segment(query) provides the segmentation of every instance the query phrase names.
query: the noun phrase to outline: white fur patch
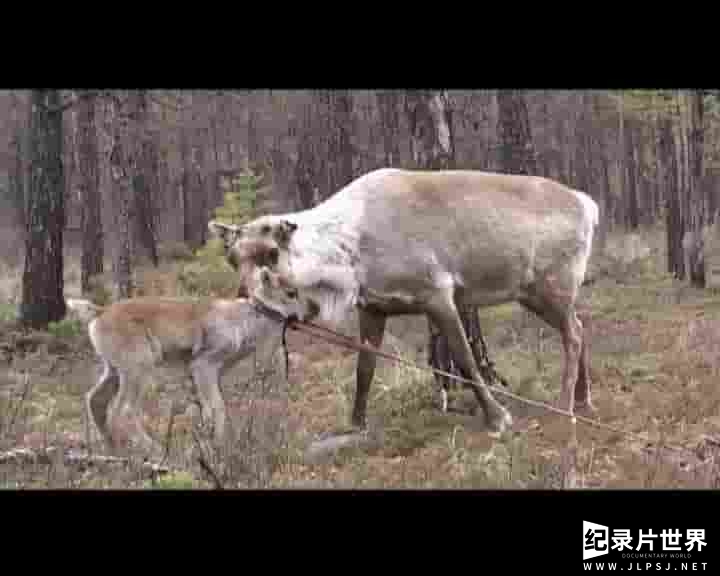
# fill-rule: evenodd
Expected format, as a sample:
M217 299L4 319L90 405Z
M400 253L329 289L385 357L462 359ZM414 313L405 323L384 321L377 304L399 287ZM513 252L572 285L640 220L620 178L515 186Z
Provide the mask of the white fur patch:
M94 319L88 323L88 335L94 348L98 349L99 346L97 330L97 319Z
M599 208L596 202L588 195L582 192L576 190L572 190L576 197L582 204L585 216L584 227L580 232L581 236L581 240L584 244L585 249L583 254L577 260L575 264L575 271L579 284L584 279L587 269L587 265L591 254L595 228L599 225Z
M357 253L356 222L364 216L363 198L358 199L351 194L338 193L313 209L275 218L291 221L299 226L292 235L289 251L281 251L280 268L289 275L300 294L300 299L309 298L320 307L318 320L337 327L346 322L357 301L359 290L359 284L354 263ZM348 185L363 188L367 175Z
M573 192L578 199L582 204L586 215L593 228L599 225L599 207L595 201L588 195L578 190L573 190Z
M356 303L355 298L351 292L341 292L324 287L306 290L303 296L307 296L319 306L319 320L333 328L340 328L348 319L349 315L354 308Z
M86 299L82 299L66 298L66 307L73 312L79 317L81 321L88 323L94 318L102 312L103 308L95 305L90 301Z

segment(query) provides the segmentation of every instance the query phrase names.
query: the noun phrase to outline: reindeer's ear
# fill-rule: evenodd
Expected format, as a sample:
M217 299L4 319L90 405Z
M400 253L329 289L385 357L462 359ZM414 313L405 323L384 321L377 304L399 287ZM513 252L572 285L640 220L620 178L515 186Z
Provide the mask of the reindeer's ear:
M225 224L215 220L208 221L208 227L211 237L217 238L223 241L227 245L232 238L241 234L241 228L237 226Z
M299 225L283 219L274 229L273 236L276 242L282 247L287 247L289 244L291 236L297 229Z

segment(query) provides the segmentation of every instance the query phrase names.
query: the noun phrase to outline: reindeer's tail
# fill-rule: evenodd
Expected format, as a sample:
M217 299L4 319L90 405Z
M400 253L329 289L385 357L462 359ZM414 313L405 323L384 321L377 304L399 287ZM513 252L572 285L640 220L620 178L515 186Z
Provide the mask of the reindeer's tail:
M78 299L68 298L66 301L67 308L76 313L80 320L87 324L90 322L104 311L104 307L93 304L91 301L84 299Z

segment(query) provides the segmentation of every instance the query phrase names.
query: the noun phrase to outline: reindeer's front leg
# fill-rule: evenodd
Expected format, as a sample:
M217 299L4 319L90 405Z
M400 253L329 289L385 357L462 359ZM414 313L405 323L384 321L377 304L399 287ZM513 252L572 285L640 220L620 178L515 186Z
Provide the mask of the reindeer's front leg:
M373 379L376 365L376 356L373 352L359 351L356 372L356 393L352 416L352 425L361 428L365 428L366 422L367 399L371 383ZM386 322L386 316L380 313L371 312L366 309L359 309L358 313L360 337L362 342L378 348L382 345Z
M492 430L494 435L501 433L513 424L511 414L493 396L484 381L476 364L474 356L467 339L464 328L452 295L452 290L444 289L438 292L428 306L428 314L447 338L451 353L457 367L465 379L473 381L464 385L472 389L479 403L484 409L487 425Z

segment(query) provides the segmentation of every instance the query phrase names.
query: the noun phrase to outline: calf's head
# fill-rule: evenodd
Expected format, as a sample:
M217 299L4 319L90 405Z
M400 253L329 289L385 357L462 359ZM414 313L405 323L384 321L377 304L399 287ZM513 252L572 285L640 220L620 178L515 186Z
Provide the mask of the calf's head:
M318 313L317 305L311 300L303 296L296 288L292 286L282 274L274 271L266 266L259 266L254 268L247 281L248 298L264 305L280 313L286 317L294 317L301 321L311 321Z

